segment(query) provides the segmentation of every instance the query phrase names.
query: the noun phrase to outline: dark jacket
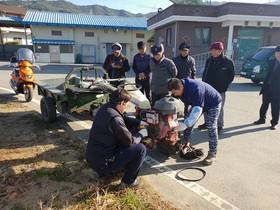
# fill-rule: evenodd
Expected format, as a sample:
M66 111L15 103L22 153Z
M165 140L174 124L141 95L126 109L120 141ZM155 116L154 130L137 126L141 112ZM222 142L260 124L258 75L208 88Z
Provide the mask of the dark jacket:
M228 57L223 54L221 54L218 58L214 58L213 56L207 59L205 68L203 73L202 80L203 81L209 84L216 89L219 93L223 93L227 91L229 84L233 81L235 74L235 67L233 61Z
M183 78L190 78L195 79L196 75L195 59L192 57L188 55L189 56L184 57L180 55L178 56L173 58L173 62L174 62L177 68L178 72L176 78L182 79Z
M167 85L170 78L174 78L177 74L177 69L173 61L167 58L163 55L163 57L158 61L156 61L153 57L150 62L150 67L152 74L151 87L151 91L157 94L167 94L169 93Z
M149 77L150 71L151 73L149 64L152 57L150 54L146 53L143 55L142 55L139 53L134 56L132 67L134 72L135 72L135 76L137 77L139 73L144 73L145 77L148 79Z
M125 78L126 76L125 72L128 72L130 69L129 63L127 58L122 54L118 57L115 57L114 54L109 54L106 58L104 62L103 67L107 72L110 79ZM111 64L113 63L118 64L122 67L120 69L116 68L112 68Z
M116 106L112 103L108 103L103 105L97 113L94 119L94 123L91 129L87 146L86 155L86 159L91 168L95 169L99 169L106 166L107 162L106 159L113 157L115 153L119 152L122 149L127 148L134 144L136 140L135 138L141 138L142 136L139 132L133 137L131 133L128 129L129 126L137 126L140 124L140 120L135 119L124 116L117 110Z
M278 60L274 59L270 61L268 67L268 72L265 80L263 84L261 89L260 94L265 94L270 91L272 95L272 99L276 100L280 100L280 63L277 68L277 69L274 70L274 66L276 61Z
M186 79L181 79L184 87L184 90L181 96L179 97L183 103L190 105L193 107L196 106L202 107L203 111L203 112L207 112L210 109L218 105L222 100L221 96L213 87L206 83L198 80L185 78Z

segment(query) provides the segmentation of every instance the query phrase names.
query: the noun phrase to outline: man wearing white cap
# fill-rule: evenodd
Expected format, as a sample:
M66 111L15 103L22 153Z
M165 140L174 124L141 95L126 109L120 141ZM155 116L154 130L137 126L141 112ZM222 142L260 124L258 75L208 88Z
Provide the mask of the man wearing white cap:
M114 79L125 78L126 76L126 71L127 73L130 69L129 63L127 58L121 53L122 49L122 48L121 44L117 43L114 43L111 47L113 53L108 55L105 60L103 66L103 67L107 72L110 79ZM121 82L115 81L110 83L113 84L111 85L117 86L121 84Z

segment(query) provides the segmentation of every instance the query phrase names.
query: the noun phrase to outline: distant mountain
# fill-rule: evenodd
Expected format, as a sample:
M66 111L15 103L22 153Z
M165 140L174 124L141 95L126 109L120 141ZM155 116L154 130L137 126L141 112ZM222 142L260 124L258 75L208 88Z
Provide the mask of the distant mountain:
M23 0L25 1L19 0L0 0L0 7L2 5L1 4L25 8L42 11L57 12L67 13L86 14L101 15L110 16L114 16L137 17L144 17L149 18L156 14L156 12L153 12L145 14L140 13L134 14L124 10L118 10L109 8L105 6L95 5L90 5L82 6L73 4L64 0L48 0L50 1L44 0ZM213 5L217 5L225 3L227 2L224 2L210 1L212 6ZM277 1L265 3L268 4L275 4L279 5L280 4L280 0L277 0Z
M105 6L95 5L79 6L63 0L51 1L43 0L33 1L35 0L30 1L26 0L25 1L17 0L12 0L6 1L2 0L4 1L0 1L0 7L2 3L2 5L6 5L19 7L31 9L41 11L57 12L66 13L87 14L99 15L112 16L138 17L144 17L148 18L153 16L155 14L154 12L145 14L137 13L139 14L134 14L124 10L118 10L109 8Z

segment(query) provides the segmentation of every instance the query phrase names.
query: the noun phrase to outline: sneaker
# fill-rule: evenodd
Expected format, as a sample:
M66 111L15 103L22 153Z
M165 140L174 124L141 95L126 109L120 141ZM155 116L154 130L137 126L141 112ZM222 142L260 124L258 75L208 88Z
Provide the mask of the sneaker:
M270 129L272 130L276 130L277 126L278 125L271 125Z
M197 127L200 129L207 129L206 124L206 123L202 124Z
M211 165L215 160L216 162L217 157L216 153L212 152L208 152L208 153L207 157L201 162L205 165Z
M138 180L137 182L137 178L133 183L129 184L127 184L123 182L121 182L119 188L123 189L126 188L137 188L139 185Z
M261 119L258 120L253 123L257 125L261 124L265 124L265 120Z

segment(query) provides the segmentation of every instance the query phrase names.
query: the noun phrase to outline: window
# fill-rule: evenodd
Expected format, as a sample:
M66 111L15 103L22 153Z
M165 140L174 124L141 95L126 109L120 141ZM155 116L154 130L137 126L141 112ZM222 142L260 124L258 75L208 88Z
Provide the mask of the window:
M63 53L73 53L74 49L73 51L73 46L75 45L60 45L60 52Z
M140 33L136 33L136 38L143 38L141 39L145 38L145 34Z
M85 32L85 37L94 37L94 32Z
M20 37L13 37L13 41L18 42L20 45L22 42L22 38Z
M35 48L37 53L49 53L49 45L47 44L35 44Z
M172 42L172 28L168 28L166 31L166 46L171 46Z
M195 30L195 36L194 45L199 46L210 46L211 42L210 44L211 36L211 28L209 27L196 27Z
M53 36L62 36L62 31L52 30L51 32Z

